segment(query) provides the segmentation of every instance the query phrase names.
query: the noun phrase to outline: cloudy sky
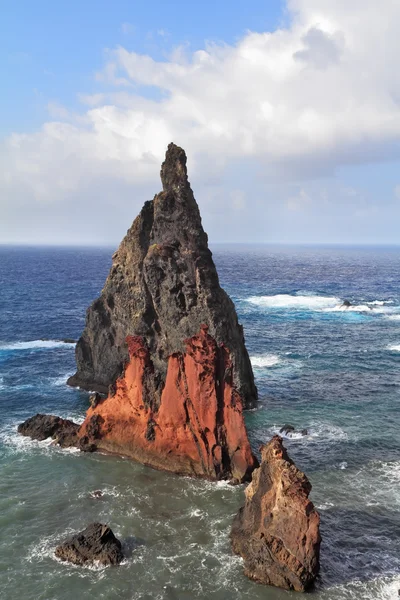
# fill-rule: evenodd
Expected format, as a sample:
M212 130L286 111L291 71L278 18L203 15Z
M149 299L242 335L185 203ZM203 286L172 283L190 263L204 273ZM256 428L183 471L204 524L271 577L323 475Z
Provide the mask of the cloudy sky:
M400 203L400 0L219 0L187 1L75 0L56 3L52 0L15 0L2 9L0 71L3 83L0 98L0 243L117 244L146 199L160 190L159 170L167 144L172 141L184 147L188 155L189 175L211 242L348 243L399 243Z

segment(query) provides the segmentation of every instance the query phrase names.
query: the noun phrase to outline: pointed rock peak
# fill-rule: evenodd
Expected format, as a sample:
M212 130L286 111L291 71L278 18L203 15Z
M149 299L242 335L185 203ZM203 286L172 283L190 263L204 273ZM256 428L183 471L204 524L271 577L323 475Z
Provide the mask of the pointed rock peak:
M187 159L185 151L180 147L171 142L167 149L165 160L162 164L160 174L164 192L173 191L177 191L188 186L187 172L186 163Z

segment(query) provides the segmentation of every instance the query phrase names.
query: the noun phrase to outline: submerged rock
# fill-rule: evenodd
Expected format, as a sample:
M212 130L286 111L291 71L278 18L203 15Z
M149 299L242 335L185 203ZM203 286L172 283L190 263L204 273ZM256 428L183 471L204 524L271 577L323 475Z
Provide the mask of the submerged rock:
M320 517L308 497L312 487L306 476L295 465L288 455L279 436L274 436L268 444L262 447L262 460L260 468L254 471L252 481L245 491L246 501L235 518L232 526L231 539L234 552L243 557L245 573L248 577L262 583L277 586L288 590L305 591L311 586L319 571L319 553L321 540L319 531Z
M215 341L229 349L233 384L245 408L254 407L258 399L251 365L244 341L243 332L232 301L220 286L217 273L208 244L207 234L203 230L199 209L187 178L186 157L184 150L170 143L161 170L162 191L145 204L113 257L113 264L100 296L88 309L85 328L76 346L77 373L69 379L68 384L108 394L109 388L124 371L125 364L130 360L126 336L141 336L154 372L147 378L148 386L144 403L157 411L166 382L169 360L172 355L185 352L185 340L198 334L201 325L206 324Z
M295 431L295 427L291 425L286 424L281 428L279 432L283 434L286 434L291 433Z
M99 523L92 523L83 531L72 536L56 548L55 552L55 556L63 561L67 561L80 566L89 564L98 563L102 565L118 565L123 559L122 546L120 541L116 538L111 529L106 525Z
M292 437L293 434L299 434L304 437L308 435L308 430L305 428L300 430L296 430L294 426L286 424L279 431L279 433L287 436Z
M78 445L78 431L80 426L72 421L51 415L36 414L18 426L18 432L22 435L27 436L35 440L42 441L46 439L51 438L62 447L70 447Z

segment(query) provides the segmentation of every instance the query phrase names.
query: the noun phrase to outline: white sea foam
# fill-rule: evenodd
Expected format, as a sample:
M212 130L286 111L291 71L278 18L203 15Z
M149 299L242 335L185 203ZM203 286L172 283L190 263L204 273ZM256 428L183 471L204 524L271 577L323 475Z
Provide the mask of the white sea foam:
M70 343L59 340L34 340L32 341L23 341L8 343L4 343L0 344L0 350L11 351L19 351L36 349L40 349L67 348L74 348L76 343Z
M396 314L394 315L388 315L387 318L394 321L399 321L400 319L400 314Z
M388 350L396 352L400 352L400 344L394 344L392 345L387 346L387 347Z
M74 373L73 371L57 377L49 378L49 382L53 385L58 387L61 386L65 386L67 381Z
M305 423L296 427L296 432L280 433L280 430L284 424L278 425L274 425L268 429L268 432L271 436L278 435L285 439L300 441L304 443L315 442L338 441L348 439L348 433L339 427L329 423L312 421L310 424ZM307 435L303 435L301 432L302 428L307 430Z
M393 300L375 300L347 306L343 306L343 300L338 297L313 294L298 293L293 295L287 294L282 294L266 296L254 296L247 298L247 302L261 308L270 309L293 309L323 312L364 313L369 314L394 313L397 309L393 306L387 306L393 304ZM400 319L400 314L394 317Z
M263 354L261 355L255 355L250 357L250 360L253 367L258 368L266 368L275 366L282 362L280 357L275 354Z
M279 295L263 296L252 296L247 299L248 302L262 308L288 308L301 309L316 310L325 308L334 307L340 303L340 299L336 297L327 297L319 295L300 295L278 294Z
M321 310L324 312L342 312L344 313L353 312L373 314L388 313L393 312L395 309L392 307L388 307L380 304L378 306L374 303L379 301L374 301L363 304L359 304L347 306L343 306L343 302L333 307L328 307Z

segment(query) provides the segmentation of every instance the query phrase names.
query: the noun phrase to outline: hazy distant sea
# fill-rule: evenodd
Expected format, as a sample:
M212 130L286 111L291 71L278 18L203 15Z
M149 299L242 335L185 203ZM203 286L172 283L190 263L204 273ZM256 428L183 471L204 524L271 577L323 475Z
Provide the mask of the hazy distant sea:
M137 600L141 599L178 600L284 600L298 595L258 585L243 576L241 559L232 556L228 537L232 517L243 502L243 488L203 482L161 473L123 459L56 449L46 442L36 443L16 435L16 424L36 412L50 412L81 421L87 405L87 393L66 387L65 380L74 370L74 347L59 340L80 337L88 304L99 294L110 266L112 249L0 248L0 597L5 600ZM388 600L397 597L400 575L400 248L324 248L215 246L214 255L222 284L235 302L244 329L260 394L260 407L246 415L249 434L255 449L287 423L309 430L309 436L285 440L290 453L313 483L312 497L322 516L322 569L314 597L318 600ZM95 520L107 522L124 543L127 559L120 568L83 569L58 563L53 556L54 546L70 533ZM355 306L346 311L339 307L345 298ZM102 499L92 498L91 492L102 489Z

